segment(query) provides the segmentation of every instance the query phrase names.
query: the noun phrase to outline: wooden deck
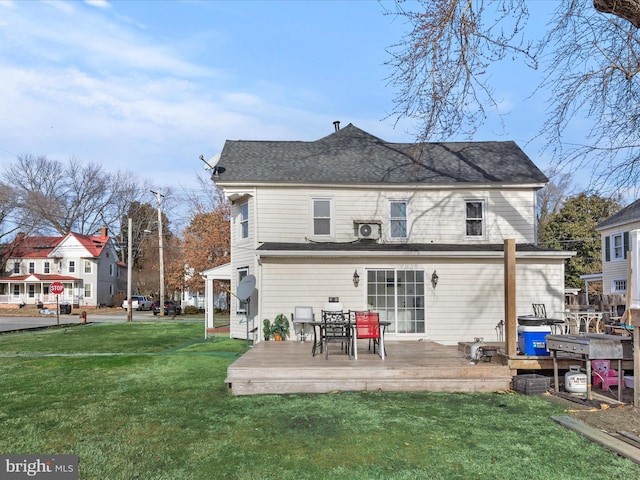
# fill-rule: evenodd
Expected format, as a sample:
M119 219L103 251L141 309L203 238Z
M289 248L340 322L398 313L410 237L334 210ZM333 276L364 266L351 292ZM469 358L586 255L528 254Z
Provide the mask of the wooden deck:
M368 351L365 343L361 341L357 361L332 349L328 360L322 355L311 356L311 344L292 341L278 342L259 342L259 343L228 367L226 382L234 395L302 393L323 393L335 391L408 391L479 392L491 392L509 389L514 372L509 366L483 360L474 365L464 358L464 352L456 346L446 346L426 341L385 341L387 355L384 362L379 356Z

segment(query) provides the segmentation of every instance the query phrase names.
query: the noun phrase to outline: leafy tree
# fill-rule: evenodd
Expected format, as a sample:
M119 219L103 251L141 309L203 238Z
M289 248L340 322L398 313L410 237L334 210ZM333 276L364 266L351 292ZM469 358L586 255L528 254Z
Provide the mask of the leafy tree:
M390 48L391 59L387 64L394 69L389 81L398 91L392 116L416 119L420 125L418 138L425 140L448 140L459 134L470 138L490 115L495 115L502 121L499 106L491 81L491 69L498 62L519 60L532 69L538 69L544 59L546 72L540 91L548 91L548 117L539 130L559 166L570 167L588 166L593 169L593 191L638 185L640 166L639 112L640 88L639 79L640 65L640 2L636 0L595 0L591 2L572 0L558 2L553 17L540 42L540 31L530 32L537 37L528 37L529 6L534 6L530 15L538 13L534 3L523 0L422 0L408 4L397 0L395 14L409 20L411 30L398 44ZM574 120L588 123L586 130L587 143L583 145L567 144L564 134Z
M578 288L584 284L579 275L602 272L600 235L594 230L597 224L619 211L621 206L617 200L581 193L566 200L558 212L551 215L548 222L540 227L538 235L539 245L544 247L555 248L570 251L576 251L577 255L567 260L565 266L565 278L566 286Z
M225 200L221 191L216 189L213 196L213 210L205 211L203 205L197 205L195 213L189 225L183 233L183 243L185 263L188 272L186 284L191 291L202 291L204 287L204 281L198 273L204 270L229 262L230 246L230 225L229 221L230 211L229 203Z

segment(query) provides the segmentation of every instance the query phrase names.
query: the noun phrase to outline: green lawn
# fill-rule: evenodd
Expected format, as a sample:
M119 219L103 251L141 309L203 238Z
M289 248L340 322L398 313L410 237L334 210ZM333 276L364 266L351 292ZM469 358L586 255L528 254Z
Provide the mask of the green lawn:
M568 479L640 479L640 467L592 443L549 420L549 416L563 413L560 406L541 397L506 394L380 393L361 392L307 395L232 397L224 383L227 366L245 350L245 343L217 337L212 341L202 342L202 323L189 322L151 322L77 326L63 330L0 336L0 451L4 454L78 454L80 479L326 479Z

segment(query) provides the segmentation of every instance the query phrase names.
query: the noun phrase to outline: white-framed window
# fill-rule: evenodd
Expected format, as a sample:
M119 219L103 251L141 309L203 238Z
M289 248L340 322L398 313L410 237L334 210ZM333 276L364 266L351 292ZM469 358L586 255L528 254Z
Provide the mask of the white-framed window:
M31 274L35 273L35 262L29 262L28 267L28 272Z
M111 283L109 286L109 295L112 296L114 295L114 287Z
M614 293L625 293L627 290L627 283L626 279L613 279L611 285L611 292Z
M20 262L15 260L13 268L13 273L15 274L19 274L20 272Z
M50 266L50 262L46 261L45 260L44 265L43 271L45 274L49 274L51 270Z
M330 198L311 198L311 204L312 216L311 235L315 237L330 237L333 233L332 223L333 213L333 200Z
M250 273L248 267L242 267L237 269L237 274L238 286L242 280ZM247 301L240 300L236 298L237 302L237 308L236 313L243 314L247 313L247 305L248 305Z
M85 283L84 286L84 298L91 298L92 296L92 284L90 283Z
M612 256L612 260L616 261L617 260L624 260L624 242L622 233L612 234L611 238L612 252L611 250Z
M484 238L486 227L485 223L486 209L486 201L482 199L467 199L465 202L465 236L473 238Z
M13 287L13 296L15 297L19 297L20 295L20 285L16 284L14 284Z
M85 260L84 263L84 273L90 274L91 272L92 274L92 262L88 260Z
M407 210L408 202L403 200L392 200L389 202L390 222L390 238L396 239L407 238L407 234L408 230L407 225Z
M28 287L28 297L30 298L34 298L35 296L35 285L31 284Z
M109 264L109 276L114 276L114 264Z
M249 207L248 200L238 205L239 211L240 233L240 239L245 239L249 237Z
M615 232L604 237L605 261L610 262L615 262L624 261L627 257L627 252L629 249L629 232Z
M71 273L75 273L75 261L73 260L69 260L68 265L68 272Z

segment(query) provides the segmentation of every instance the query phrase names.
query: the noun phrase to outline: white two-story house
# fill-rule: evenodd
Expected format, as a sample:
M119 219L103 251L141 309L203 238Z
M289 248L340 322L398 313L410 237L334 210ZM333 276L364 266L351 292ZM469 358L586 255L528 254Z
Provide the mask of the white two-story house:
M532 303L546 303L547 313L563 311L564 287L564 261L571 253L541 248L536 245L536 192L549 181L514 142L415 143L389 143L351 125L316 141L226 141L212 178L231 202L231 289L234 293L245 275L255 275L256 287L248 302L231 297L231 337L243 338L256 327L258 341L263 320L283 313L289 317L295 306L312 306L317 320L330 297L338 297L344 309L380 311L381 319L390 321L386 336L396 339L426 339L448 344L480 338L497 341L504 316L504 240L515 239L516 247L517 315L532 315Z
M598 224L595 229L601 234L602 250L602 279L604 295L626 295L628 284L627 260L630 243L630 231L640 229L640 199L636 201L628 205L615 214Z
M122 264L119 260L115 247L105 228L96 236L83 235L71 232L64 236L29 236L19 235L5 250L5 270L0 277L0 307L12 307L30 305L56 306L56 297L48 291L52 282L62 282L64 291L57 300L71 304L76 308L94 308L100 306L114 306L113 298L116 293L123 290L123 283L127 280L121 277Z

